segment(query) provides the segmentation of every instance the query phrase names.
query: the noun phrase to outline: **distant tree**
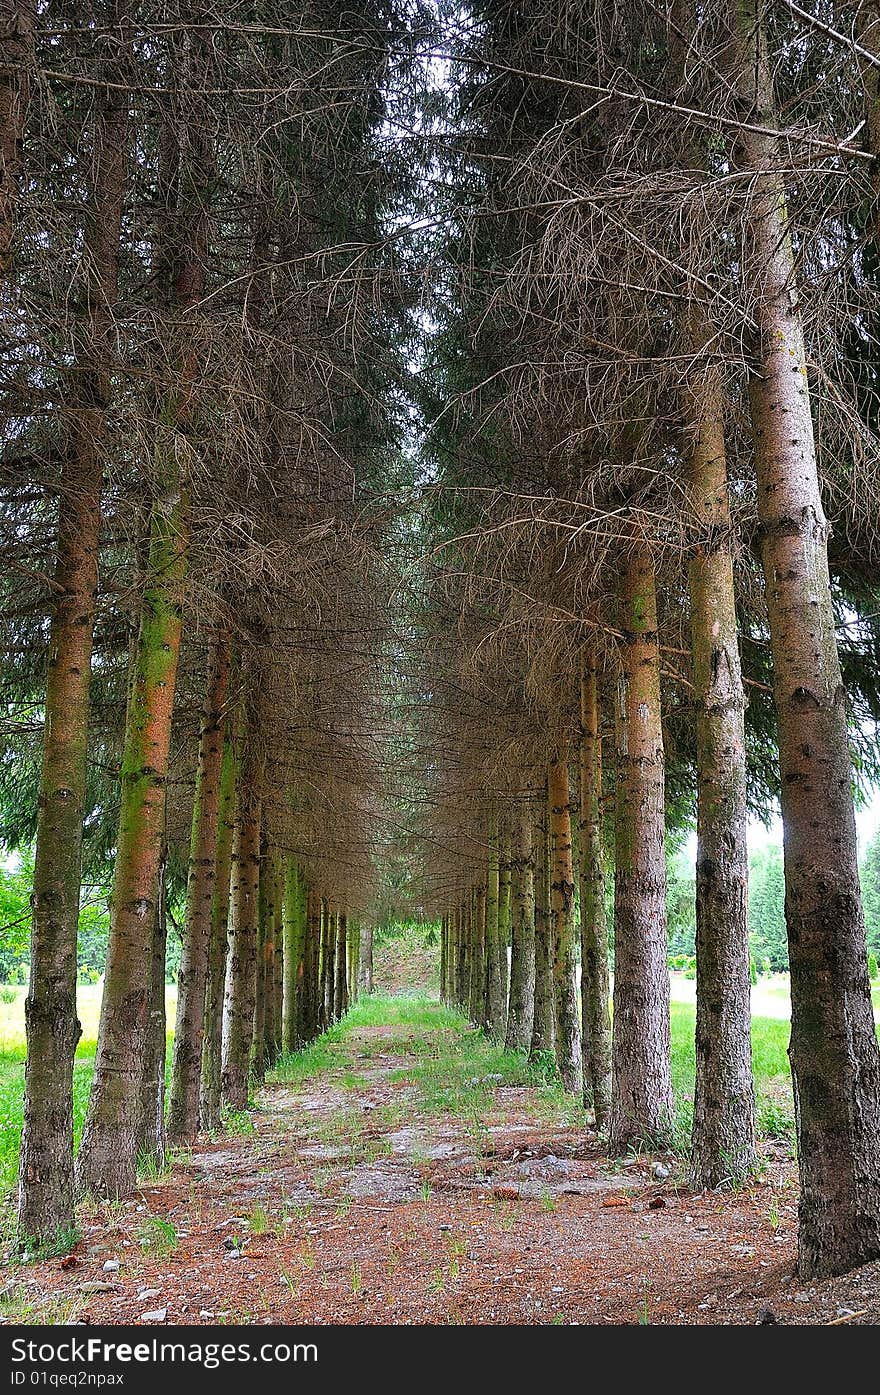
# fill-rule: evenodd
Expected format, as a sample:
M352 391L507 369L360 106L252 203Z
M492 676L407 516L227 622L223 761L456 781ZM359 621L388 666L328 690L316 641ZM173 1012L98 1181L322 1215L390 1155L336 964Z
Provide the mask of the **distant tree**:
M682 849L670 854L667 859L667 905L669 952L670 956L688 955L695 955L695 882L692 858L688 858L686 851Z
M869 950L875 954L880 953L880 828L868 843L860 871L864 905L867 943Z
M750 862L749 924L751 952L757 962L768 961L772 971L788 971L788 955L784 908L785 890L781 847L770 845L752 854Z

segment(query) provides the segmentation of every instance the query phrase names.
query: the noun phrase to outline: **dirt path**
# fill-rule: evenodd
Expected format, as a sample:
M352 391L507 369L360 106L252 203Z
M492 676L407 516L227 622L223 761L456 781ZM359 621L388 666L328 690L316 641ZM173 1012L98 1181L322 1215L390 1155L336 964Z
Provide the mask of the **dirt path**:
M199 1147L125 1204L100 1205L83 1215L83 1238L74 1253L10 1272L3 1298L7 1320L172 1323L737 1323L876 1320L880 1305L877 1265L835 1286L804 1290L794 1278L796 1195L792 1162L780 1148L767 1151L761 1181L741 1193L693 1195L681 1185L678 1161L669 1154L609 1160L570 1103L433 1005L388 1003L356 1009L355 1024L295 1059L222 1138Z

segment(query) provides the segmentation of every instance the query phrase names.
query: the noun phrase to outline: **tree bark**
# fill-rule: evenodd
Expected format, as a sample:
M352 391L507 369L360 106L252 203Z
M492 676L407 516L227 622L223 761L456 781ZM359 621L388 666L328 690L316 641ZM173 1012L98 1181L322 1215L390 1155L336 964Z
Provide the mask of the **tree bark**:
M511 849L510 869L511 881L511 947L509 1003L505 1047L507 1051L528 1053L532 1040L535 1003L535 863L533 845L534 810L529 791L523 789L515 805L516 821Z
M506 1027L506 1018L509 993L509 952L511 921L511 898L512 894L511 871L511 833L508 813L500 822L499 837L499 890L498 935L501 976L502 1036Z
M469 1019L477 1026L484 1027L486 1022L486 995L485 991L486 973L486 886L481 883L473 889L471 897L472 911L471 919L468 1005Z
M228 631L222 627L213 638L208 668L205 703L201 720L197 772L191 836L185 927L178 980L178 992L168 1124L169 1143L178 1146L192 1142L198 1133L202 1051L205 1032L205 1002L217 862L226 703L231 663L231 643Z
M493 819L490 825L490 848L487 873L485 946L486 962L486 983L485 1022L487 1033L496 1040L504 1036L504 1005L502 995L499 931L499 863L497 821Z
M615 1149L657 1144L668 1138L674 1110L671 1084L668 959L665 894L664 757L661 723L659 664L654 571L650 552L644 544L635 543L620 566L620 674L617 720L617 743L614 1008L612 1057L613 1067L610 1142Z
M204 1040L202 1054L200 1116L201 1129L210 1131L218 1128L221 1120L221 1098L223 1011L226 969L229 941L230 884L235 816L236 766L235 747L231 736L227 736L224 745L221 770L215 875L212 899L208 970L205 992L204 1023Z
M549 898L549 875L547 798L545 785L536 801L536 814L534 843L535 863L535 994L532 1038L529 1056L549 1055L555 1056L555 1019L553 973L554 960Z
M99 1196L125 1196L135 1187L141 1089L149 1019L153 943L165 817L165 795L173 706L181 633L180 586L186 565L186 501L173 483L157 501L151 517L151 543L128 705L121 775L121 803L108 956L92 1090L77 1163L78 1186Z
M368 923L363 925L361 929L359 977L359 988L366 994L371 994L373 990L373 925Z
M18 1232L30 1247L74 1227L73 1074L75 1053L81 1030L76 1009L77 953L82 837L87 773L90 681L101 517L102 441L110 392L110 341L117 286L120 230L126 183L128 99L107 91L101 94L94 127L93 182L85 226L86 295L75 367L68 386L67 438L58 508L58 532L46 686L43 755L33 880L30 984L25 1006L27 1041L23 1128L19 1164ZM27 71L0 76L0 277L6 261L3 205L12 193L26 95ZM34 13L25 4L4 47L25 55Z
M555 1013L555 1042L557 1063L564 1088L571 1093L582 1092L580 1028L578 1018L574 926L574 882L570 796L567 760L567 747L563 747L549 766L548 781L549 820L551 847L550 899L551 903L551 934L554 952L553 963L553 978Z
M360 972L359 968L360 960L361 928L359 924L349 921L348 926L349 958L349 967L348 990L350 1006L357 1002L359 992Z
M329 901L325 899L322 904L321 963L321 1029L326 1030L333 1024L334 1018L335 965L336 929L336 912L331 907Z
M165 1114L165 1072L167 1040L165 997L167 926L165 865L166 859L164 851L159 878L150 972L149 1011L146 1046L140 1092L139 1133L137 1152L139 1165L158 1171L164 1168L166 1153Z
M248 743L241 761L236 807L231 896L232 925L224 1010L224 1030L221 1090L224 1106L242 1112L248 1105L256 994L262 807L262 761Z
M688 573L696 718L697 834L696 887L696 1074L691 1163L693 1184L702 1189L744 1179L756 1166L750 1007L750 958L748 936L747 784L744 721L745 701L738 646L720 371L712 364L689 386L684 397L686 469L691 505L700 537L692 552ZM691 344L698 350L705 338L697 309L691 311Z
M611 1101L611 1041L610 990L602 828L602 765L598 673L595 659L591 653L584 664L581 681L580 828L581 987L583 1072L585 1107L593 1107L597 1130L604 1130L607 1124Z
M742 271L755 324L750 394L763 565L774 671L774 697L778 726L792 1012L790 1054L795 1097L800 1183L799 1270L805 1279L844 1272L880 1256L880 1057L872 1010L859 882L845 691L841 680L827 559L828 526L822 507L794 259L780 168L782 156L774 137L741 131L738 161L752 176L743 222ZM746 121L773 128L777 119L763 32L755 0L743 0L733 8L738 104Z
M261 854L258 918L253 1035L253 1043L251 1057L251 1073L256 1082L264 1081L267 1065L267 1027L270 1011L268 1004L270 989L269 958L274 914L274 874L273 859L264 837Z
M339 911L336 924L335 969L334 1013L336 1021L344 1016L348 1009L347 994L347 917L344 911Z
M285 860L284 873L283 930L283 958L284 962L282 1024L282 1049L286 1054L295 1051L299 1043L297 1027L297 998L300 979L299 972L304 945L305 913L300 872L297 863L289 855Z
M134 1187L136 1173L136 1147L140 1125L138 1101L146 1050L152 946L165 811L165 789L182 622L181 595L187 560L189 499L181 474L179 438L193 430L191 395L197 368L189 325L174 353L179 365L175 380L167 383L154 442L156 482L149 523L149 552L127 713L121 777L121 803L107 967L92 1088L77 1166L78 1185L102 1196L125 1195ZM210 176L204 131L191 113L183 114L182 88L177 89L164 130L161 179L163 206L157 238L157 284L165 288L181 323L199 302L204 292ZM203 79L194 67L183 79L190 97ZM207 51L197 40L200 60Z
M320 1012L320 985L319 970L321 923L321 897L309 887L308 893L304 945L301 959L300 978L300 991L298 997L299 1036L301 1044L308 1044L318 1035Z

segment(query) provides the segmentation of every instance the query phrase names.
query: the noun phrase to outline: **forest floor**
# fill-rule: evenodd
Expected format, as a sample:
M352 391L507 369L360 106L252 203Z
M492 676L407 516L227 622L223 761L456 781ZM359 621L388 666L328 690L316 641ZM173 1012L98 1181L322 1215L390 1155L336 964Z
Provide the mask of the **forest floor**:
M611 1159L585 1125L582 1109L534 1067L496 1049L455 1014L425 999L371 998L359 1004L345 1022L304 1052L283 1061L245 1114L230 1119L225 1134L175 1158L165 1173L145 1179L133 1200L84 1207L81 1239L69 1253L27 1264L8 1263L0 1284L0 1311L6 1321L118 1323L527 1323L681 1324L877 1322L880 1318L880 1264L828 1284L803 1286L795 1276L796 1174L788 1141L763 1141L761 1175L743 1190L695 1194L685 1186L685 1160L671 1152Z

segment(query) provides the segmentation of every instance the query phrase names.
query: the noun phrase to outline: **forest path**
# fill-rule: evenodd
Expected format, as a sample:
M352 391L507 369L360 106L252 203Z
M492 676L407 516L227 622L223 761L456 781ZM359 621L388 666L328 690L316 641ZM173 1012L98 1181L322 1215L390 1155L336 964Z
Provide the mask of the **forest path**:
M767 1149L763 1177L739 1193L693 1195L683 1184L682 1162L668 1154L611 1160L584 1124L583 1111L530 1066L497 1050L455 1014L425 999L364 999L332 1033L280 1065L248 1113L233 1119L224 1135L176 1158L166 1174L146 1180L131 1202L99 1205L83 1216L83 1238L72 1255L20 1269L6 1286L6 1311L22 1320L167 1323L608 1323L755 1322L768 1307L779 1321L820 1321L862 1311L829 1289L802 1290L794 1279L796 1191L791 1161L780 1148Z

